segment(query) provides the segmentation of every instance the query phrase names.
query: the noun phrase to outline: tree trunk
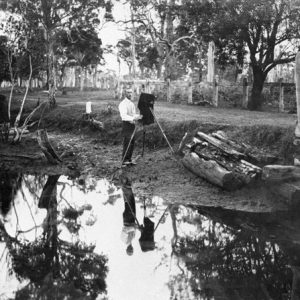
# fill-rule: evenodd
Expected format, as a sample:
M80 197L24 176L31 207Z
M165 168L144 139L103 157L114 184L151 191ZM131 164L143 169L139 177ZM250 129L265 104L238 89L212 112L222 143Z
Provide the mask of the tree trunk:
M170 80L175 79L174 76L174 72L176 75L176 65L175 60L168 44L164 45L164 53L166 53L166 56L164 61L165 71L165 75L164 73L165 80L169 78L172 79ZM170 45L171 45L174 39L174 31L173 20L172 9L175 4L175 0L168 0L166 16L166 27L165 38Z
M248 104L248 109L253 110L259 110L261 107L263 101L263 97L262 93L264 84L266 78L266 74L262 71L256 67L253 67L253 76L254 80L253 81L252 92L250 100Z
M49 73L48 82L48 92L49 90L48 99L51 108L55 107L56 105L55 90L56 92L55 79L56 74L55 69L55 65L54 46L54 40L51 32L47 32L47 37L48 51L47 55L48 59L48 75Z
M80 67L80 91L82 92L84 90L84 86L85 76L84 68Z
M159 60L157 67L157 79L160 79L162 75L162 61L160 57Z
M297 124L295 130L295 136L298 138L300 138L300 52L298 52L296 56L295 63L295 79L296 91L297 117Z

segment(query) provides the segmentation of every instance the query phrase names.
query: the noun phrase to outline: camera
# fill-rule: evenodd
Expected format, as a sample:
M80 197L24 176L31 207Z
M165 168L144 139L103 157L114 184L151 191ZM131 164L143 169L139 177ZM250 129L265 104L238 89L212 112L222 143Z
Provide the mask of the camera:
M140 114L144 117L140 120L143 125L149 125L153 123L154 123L154 117L152 111L151 113L151 109L153 112L154 106L155 96L152 94L145 93L141 93L138 103L138 109L140 110Z

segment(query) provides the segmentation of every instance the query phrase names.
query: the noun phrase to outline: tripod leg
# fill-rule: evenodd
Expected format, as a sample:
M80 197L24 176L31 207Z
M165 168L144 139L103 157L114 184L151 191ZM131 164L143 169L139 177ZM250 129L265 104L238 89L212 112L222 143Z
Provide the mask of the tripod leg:
M175 155L175 153L172 147L165 134L162 128L155 115L152 109L150 107L150 110L153 116L161 131L163 136L165 139L173 155Z
M143 139L142 144L143 142L142 147L142 158L144 156L144 152L145 140L145 135L146 133L144 127L143 129Z

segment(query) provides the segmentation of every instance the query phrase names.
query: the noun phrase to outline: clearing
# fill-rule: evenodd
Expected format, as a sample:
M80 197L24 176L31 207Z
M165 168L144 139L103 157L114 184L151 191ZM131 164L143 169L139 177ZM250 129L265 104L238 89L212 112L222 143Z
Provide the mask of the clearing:
M117 109L118 101L113 99L109 91L92 91L83 93L77 92L69 92L67 96L57 95L57 107L51 111L45 111L42 120L39 124L39 128L46 128L51 142L58 154L63 155L63 163L59 165L51 165L44 159L37 142L36 135L37 124L30 129L31 133L22 139L21 143L16 145L0 144L1 169L33 174L63 174L84 179L90 176L98 178L112 178L120 173L121 139L121 123ZM226 192L195 176L183 167L180 162L173 157L158 126L154 124L146 127L146 135L144 156L140 157L136 166L126 168L125 172L133 182L133 190L137 197L147 197L158 196L162 198L168 203L179 203L208 206L255 212L277 211L287 209L282 199L278 199L262 186L258 185L232 192ZM194 133L197 129L207 133L223 129L231 138L241 142L245 142L278 157L278 163L287 164L292 164L292 142L294 129L296 122L296 115L292 114L271 112L255 112L246 110L205 107L157 102L155 106L155 113L172 146L176 149L185 132ZM86 101L91 101L94 118L104 123L104 129L94 128L83 117ZM37 100L46 101L46 96L36 92L29 95L24 112L24 117L36 106ZM139 155L142 151L142 138L136 144L134 155ZM137 137L141 137L142 129L141 127ZM41 113L33 118L38 121ZM34 160L28 157L36 154Z

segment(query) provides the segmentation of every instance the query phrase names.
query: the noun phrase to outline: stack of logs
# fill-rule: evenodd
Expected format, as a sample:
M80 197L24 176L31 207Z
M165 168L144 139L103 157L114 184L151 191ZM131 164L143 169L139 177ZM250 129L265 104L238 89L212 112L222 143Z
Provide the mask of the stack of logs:
M229 190L235 190L256 181L261 175L262 169L258 166L253 164L252 161L257 161L257 154L252 154L250 147L238 144L228 139L223 132L217 132L208 135L200 131L198 131L193 139L192 143L186 145L190 150L184 157L182 160L183 165L188 169L197 175L222 188Z
M283 197L287 203L293 205L300 201L300 167L296 165L295 166L281 165L272 165L277 159L276 157L254 149L248 145L244 144L239 144L229 139L224 132L220 131L210 134L206 134L198 130L191 143L185 145L189 150L182 159L183 165L195 174L224 189L232 191L251 184L263 183L270 191Z

